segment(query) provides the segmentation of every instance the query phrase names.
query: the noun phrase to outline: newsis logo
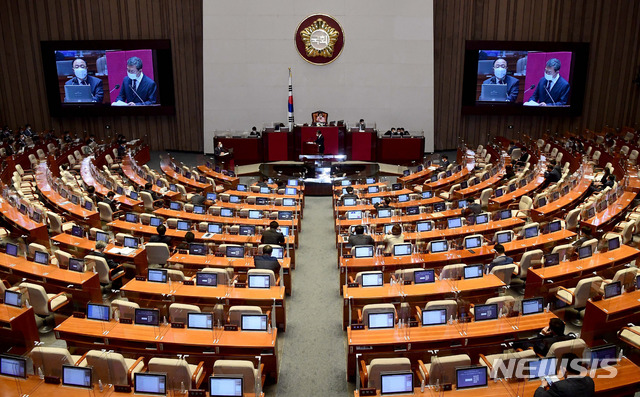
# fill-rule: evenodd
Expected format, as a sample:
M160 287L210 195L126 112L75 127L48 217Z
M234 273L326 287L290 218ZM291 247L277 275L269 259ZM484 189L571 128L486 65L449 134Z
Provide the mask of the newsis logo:
M548 376L556 376L556 370L555 359L549 360L548 365L538 365L545 360L537 359L495 359L493 363L493 368L491 372L491 378L518 379L530 379L541 378ZM565 377L571 378L570 377L587 375L592 378L605 379L615 378L618 372L615 366L617 362L617 358L609 358L600 360L580 359L570 360L561 360L560 367L559 376L564 377L568 364L574 372L584 374L580 375L569 374Z

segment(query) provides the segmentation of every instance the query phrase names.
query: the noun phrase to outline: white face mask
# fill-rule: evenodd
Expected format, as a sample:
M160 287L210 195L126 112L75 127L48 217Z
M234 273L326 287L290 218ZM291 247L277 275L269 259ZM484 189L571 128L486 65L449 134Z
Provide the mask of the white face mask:
M506 68L494 68L494 72L495 76L499 79L503 79L506 75Z
M82 80L86 78L87 74L87 69L85 68L75 68L74 71L76 77Z
M135 73L127 73L128 77L132 80L136 80L137 78L137 74Z
M544 76L547 81L551 81L553 80L553 76L549 74L546 74L545 72Z

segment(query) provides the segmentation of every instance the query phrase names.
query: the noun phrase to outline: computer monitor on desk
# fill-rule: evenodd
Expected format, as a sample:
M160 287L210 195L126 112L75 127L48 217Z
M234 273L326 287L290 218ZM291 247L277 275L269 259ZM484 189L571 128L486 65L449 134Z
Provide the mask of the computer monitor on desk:
M509 231L505 232L498 232L496 235L496 242L501 244L505 244L506 243L511 242L512 238L512 233Z
M404 256L411 255L411 249L412 245L410 243L406 244L395 244L393 247L393 256Z
M392 210L388 208L381 208L377 210L378 218L387 218L392 216Z
M429 221L424 221L422 222L417 222L416 225L416 231L419 232L426 232L432 230L432 223Z
M162 224L162 219L157 217L153 217L149 219L150 225L151 226L156 227Z
M87 303L87 319L99 321L110 321L110 307L106 305L91 303Z
M610 344L594 347L590 349L590 369L596 369L613 365L617 364L618 353L616 345Z
M529 380L543 378L549 376L555 376L557 372L557 361L555 357L551 357L530 361L528 363L528 376Z
M139 245L138 244L138 239L135 237L124 237L124 247L130 248L137 249Z
M104 241L102 242L108 243L109 241L109 234L104 232L96 232L96 241Z
M189 255L193 255L206 256L207 252L207 249L205 244L199 243L190 243L189 248Z
M27 359L26 357L10 355L6 354L0 354L0 375L5 376L19 378L27 378L27 367L26 365Z
M192 329L200 329L211 330L213 327L213 313L188 312L187 315L187 328Z
M92 367L80 367L73 365L64 364L62 367L62 385L67 386L87 388L92 388Z
M197 272L196 275L196 285L199 286L213 286L213 287L217 286L217 275L216 273L204 272Z
M485 387L488 385L487 372L487 367L481 366L473 366L475 367L459 368L456 369L456 389L458 390L472 388Z
M156 373L152 373L148 372L144 373L139 372L134 374L134 393L137 394L166 395L167 374Z
M560 253L556 252L557 253L553 253L544 255L544 267L549 267L554 266L559 264L560 260Z
M147 280L150 282L162 283L166 283L168 279L168 273L167 269L148 269L148 273Z
M343 206L355 206L356 204L356 199L354 198L344 198L343 201Z
M431 253L439 253L448 251L448 244L446 240L439 240L435 241L431 241Z
M481 264L476 264L472 265L469 265L465 266L464 271L464 279L468 279L481 278L483 277L483 265Z
M244 247L231 246L227 246L226 249L226 255L227 257L236 258L243 258L244 256Z
M431 283L435 282L435 270L433 269L425 269L423 270L416 270L413 275L414 277L414 283L416 284L420 284Z
M622 290L622 286L620 281L616 281L605 285L604 288L604 298L607 299L621 295Z
M379 329L394 328L395 322L395 316L394 312L386 312L382 313L368 313L368 329Z
M34 255L34 262L35 262L42 265L48 265L49 263L49 254L41 251L36 251Z
M434 309L432 310L426 310L422 311L422 326L442 325L447 323L447 314L446 309Z
M18 247L16 244L8 243L6 245L6 254L12 256L17 257L18 253Z
M497 319L498 315L497 304L493 303L493 304L474 305L474 318L476 322L478 321L493 320Z
M355 246L354 249L354 254L355 258L370 258L374 256L374 246Z
M73 271L74 272L84 273L84 259L76 258L69 258L69 270Z
M536 297L538 298L523 299L521 303L522 311L521 311L523 316L526 315L542 313L543 311L543 297Z
M404 371L402 372L383 372L380 376L380 389L381 395L408 394L413 394L413 373L409 371Z
M265 314L241 314L241 331L267 331L268 321L268 316Z
M248 288L254 288L267 289L271 287L270 282L270 275L264 274L250 274L247 276L248 284Z
M209 389L211 397L239 397L243 396L243 376L214 375L209 378Z
M383 274L380 270L379 272L370 272L362 274L361 281L362 287L379 287L383 285Z
M134 323L138 325L159 326L159 319L160 315L159 310L155 309L151 309L135 308L135 312Z
M451 229L462 227L462 218L458 217L454 217L456 218L451 218L447 219L448 224L448 228Z
M7 289L4 293L4 304L7 305L19 308L21 308L23 304L22 293L18 291L9 290Z
M578 248L578 253L579 259L584 259L592 256L592 249L591 245L586 245L588 246L585 246Z

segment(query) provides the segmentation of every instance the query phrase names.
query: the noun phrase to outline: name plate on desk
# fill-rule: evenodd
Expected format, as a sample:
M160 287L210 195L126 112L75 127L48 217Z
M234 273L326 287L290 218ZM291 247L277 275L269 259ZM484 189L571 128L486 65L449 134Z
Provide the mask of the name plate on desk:
M195 285L194 281L192 280L184 280L183 283L183 285L187 285L191 286Z
M203 390L190 389L188 392L188 397L206 397L206 392L207 391Z
M179 328L183 329L185 328L185 324L181 322L172 322L171 324L171 328Z
M146 281L146 277L145 276L137 275L136 274L135 279L138 281Z
M61 264L61 262L58 266L59 268L64 270L68 270L68 265L66 264Z
M360 388L359 392L359 396L376 396L376 389L374 388Z
M348 283L348 288L358 288L359 286L359 284L354 282L355 283Z
M129 385L114 385L114 391L118 393L131 393L132 391L132 387Z
M131 324L133 323L132 319L128 318L120 318L119 321L121 324Z
M404 285L412 285L412 281L408 280L404 280Z
M85 314L81 312L73 312L73 317L76 318L84 319L85 318Z
M343 257L344 259L348 259L353 258L353 255L347 254L343 255Z
M224 257L225 255L226 254L219 253L215 253L214 256L217 257Z
M235 286L235 288L246 288L246 283L236 283Z
M352 324L351 326L351 330L364 330L365 328L364 324Z
M46 383L51 384L55 384L57 385L61 383L61 381L60 377L54 376L45 376L44 381Z
M228 325L224 325L224 331L236 331L238 330L238 326L234 324L226 324Z
M452 384L450 383L444 383L446 384L441 384L441 390L444 391L451 391L452 389Z

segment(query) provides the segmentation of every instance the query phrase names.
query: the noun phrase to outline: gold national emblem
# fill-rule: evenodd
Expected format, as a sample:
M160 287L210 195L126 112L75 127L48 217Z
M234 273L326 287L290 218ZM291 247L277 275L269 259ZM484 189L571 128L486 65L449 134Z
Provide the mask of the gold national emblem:
M317 18L311 25L300 31L300 35L305 47L306 55L309 57L317 57L317 56L329 58L333 56L335 45L338 39L340 32L329 25L321 18Z

